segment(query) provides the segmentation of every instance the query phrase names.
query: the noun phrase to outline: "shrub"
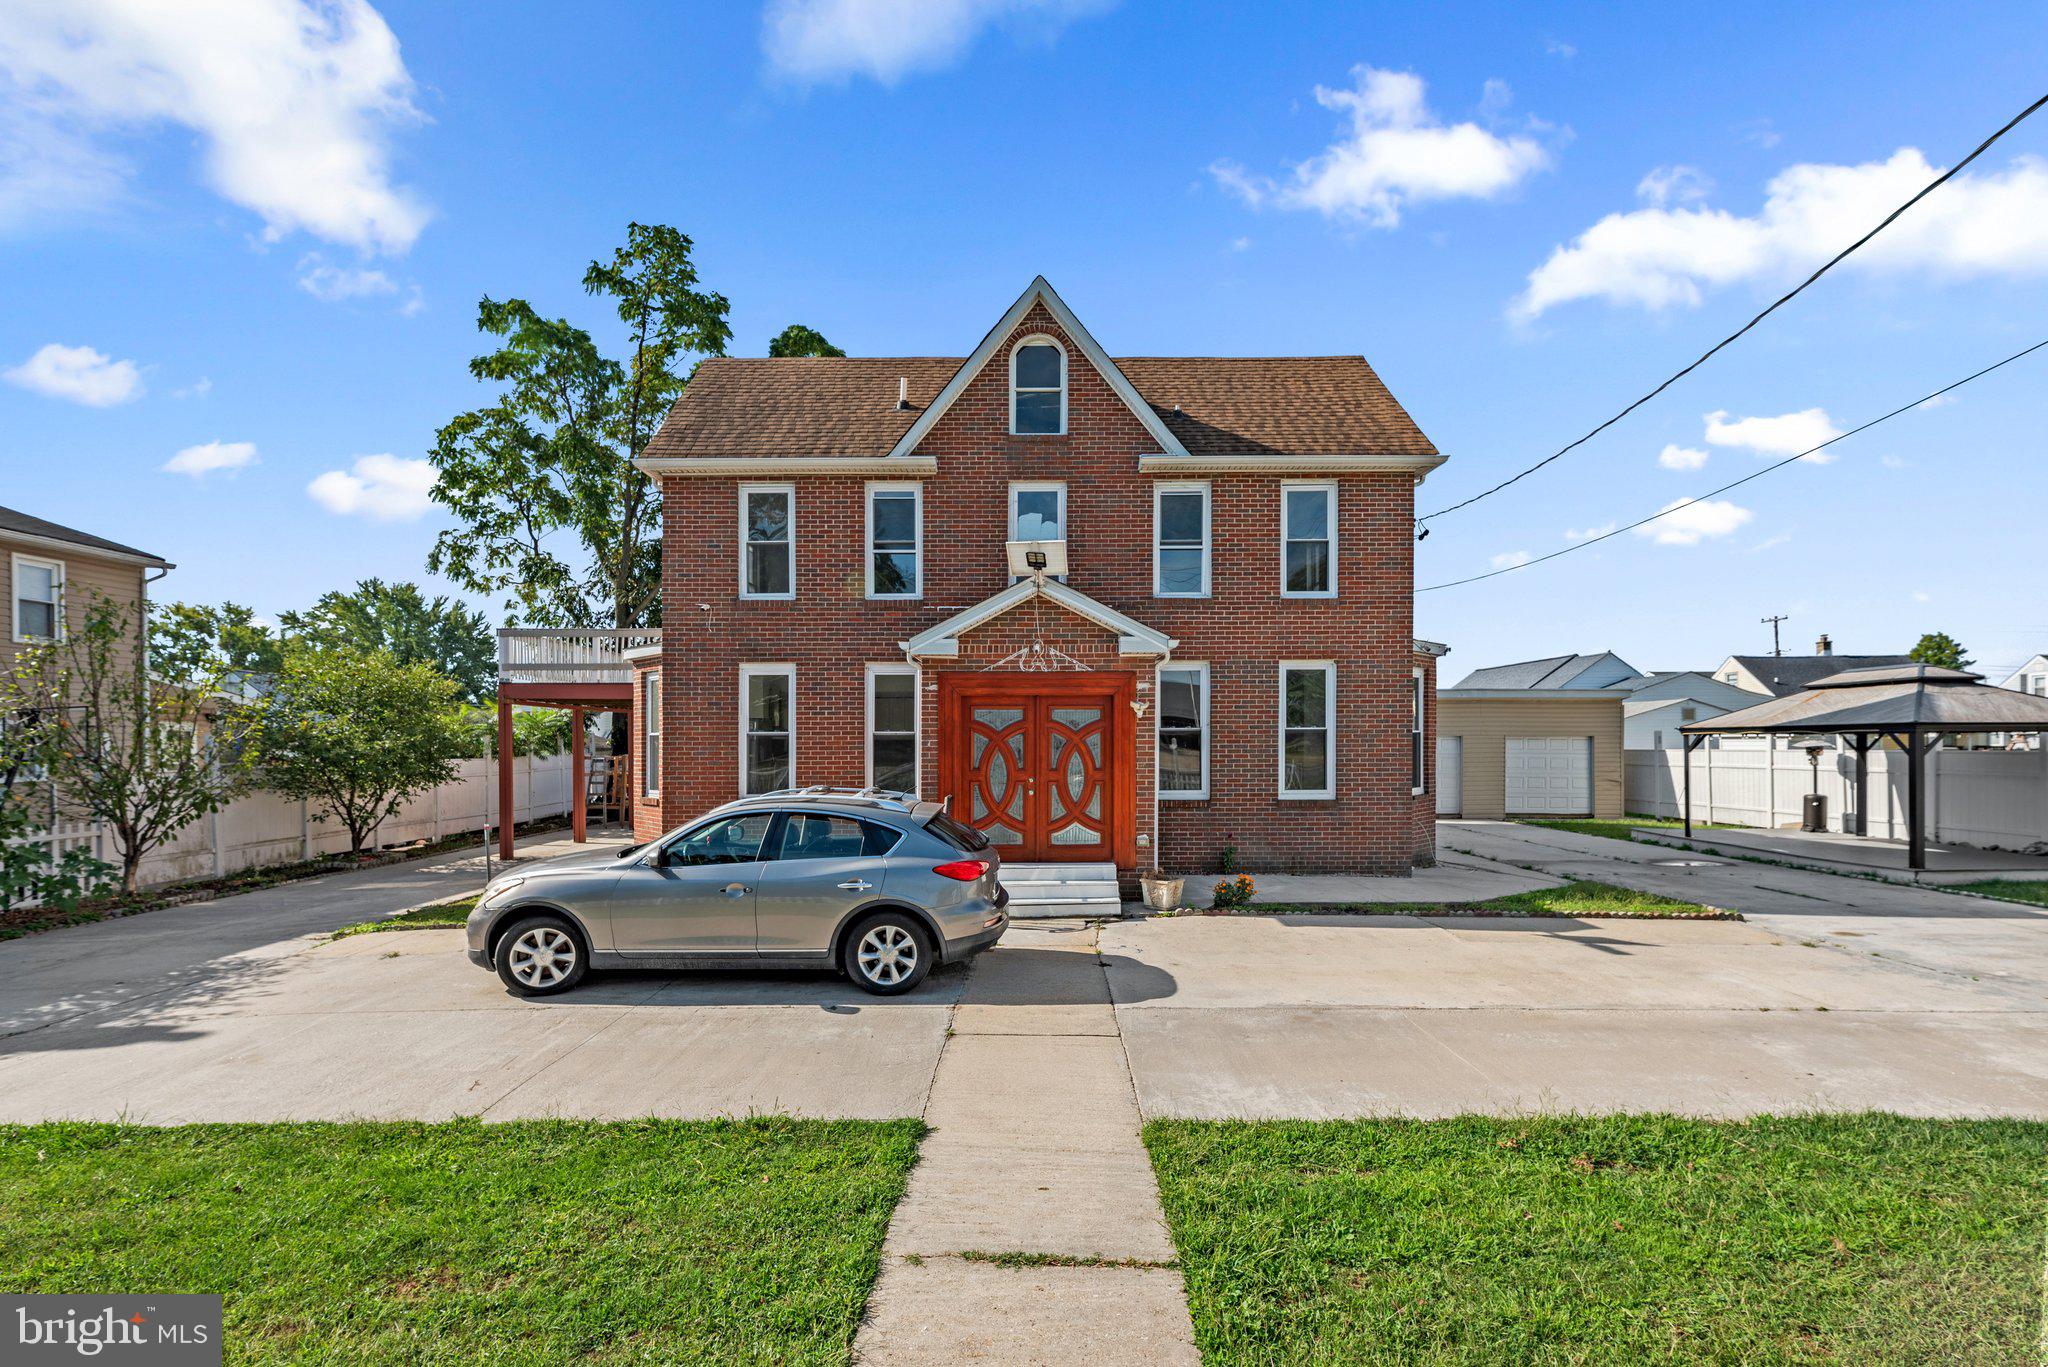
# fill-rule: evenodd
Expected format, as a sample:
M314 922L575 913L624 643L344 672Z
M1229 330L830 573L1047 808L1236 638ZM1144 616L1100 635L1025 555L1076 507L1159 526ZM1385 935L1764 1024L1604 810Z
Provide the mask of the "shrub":
M1217 863L1217 872L1227 875L1235 872L1238 866L1239 854L1237 847L1231 842L1226 842L1220 851Z
M1221 880L1215 887L1212 903L1212 908L1228 910L1250 906L1255 889L1255 882L1249 875L1240 874L1235 877Z

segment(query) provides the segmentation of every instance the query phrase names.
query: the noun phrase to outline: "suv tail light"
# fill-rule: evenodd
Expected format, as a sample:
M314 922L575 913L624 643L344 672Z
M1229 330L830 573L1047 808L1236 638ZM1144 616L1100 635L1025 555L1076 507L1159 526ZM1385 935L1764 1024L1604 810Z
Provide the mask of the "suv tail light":
M989 861L970 859L949 862L935 866L933 872L941 876L961 882L973 882L983 876L992 866Z

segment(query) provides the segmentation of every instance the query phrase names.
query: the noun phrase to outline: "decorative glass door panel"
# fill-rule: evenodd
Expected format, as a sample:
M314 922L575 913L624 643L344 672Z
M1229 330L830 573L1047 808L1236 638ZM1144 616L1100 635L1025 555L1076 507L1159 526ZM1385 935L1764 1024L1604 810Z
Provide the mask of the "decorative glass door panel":
M1030 708L1027 701L1023 705L975 706L969 711L968 822L985 833L992 843L1005 850L1024 846L1030 826L1031 779L1028 772Z
M953 814L985 833L1007 860L1076 861L1115 860L1131 825L1132 759L1128 698L1132 685L1120 677L1095 674L1004 676L979 675L941 676L942 776Z
M1052 847L1098 846L1107 844L1105 744L1107 724L1105 704L1085 706L1045 706L1040 734L1045 745L1045 841Z

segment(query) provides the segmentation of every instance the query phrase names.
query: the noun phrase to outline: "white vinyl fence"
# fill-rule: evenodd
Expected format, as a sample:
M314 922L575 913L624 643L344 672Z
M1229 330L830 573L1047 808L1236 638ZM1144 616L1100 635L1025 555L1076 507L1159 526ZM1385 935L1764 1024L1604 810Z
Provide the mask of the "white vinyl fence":
M1941 749L1927 756L1929 839L1984 848L2018 850L2048 840L2048 750L2012 751ZM1814 774L1804 751L1742 747L1702 748L1692 755L1692 791L1694 820L1767 828L1799 825L1804 795L1814 790ZM1682 814L1683 754L1676 749L1626 750L1626 811L1636 814L1676 817ZM1873 748L1869 755L1870 836L1906 839L1908 758L1903 752ZM1847 746L1821 754L1817 787L1827 799L1830 830L1853 830L1855 756Z
M223 875L252 867L289 863L348 852L347 829L315 813L310 804L258 790L195 822L143 859L141 882L150 885ZM435 839L497 825L495 772L491 760L461 760L454 780L409 801L398 813L381 824L368 842L371 848ZM566 752L546 758L517 757L513 760L515 797L512 819L515 823L567 814L571 799L570 755ZM119 860L112 839L88 823L58 821L45 837L56 852L83 847L116 866Z

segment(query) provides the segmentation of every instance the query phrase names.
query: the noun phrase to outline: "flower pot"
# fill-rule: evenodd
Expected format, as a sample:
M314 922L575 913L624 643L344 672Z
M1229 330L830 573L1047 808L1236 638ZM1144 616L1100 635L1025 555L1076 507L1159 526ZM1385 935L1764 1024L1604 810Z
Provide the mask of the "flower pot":
M1141 889L1145 905L1152 910L1162 912L1174 910L1181 905L1185 879L1160 876L1141 878Z

